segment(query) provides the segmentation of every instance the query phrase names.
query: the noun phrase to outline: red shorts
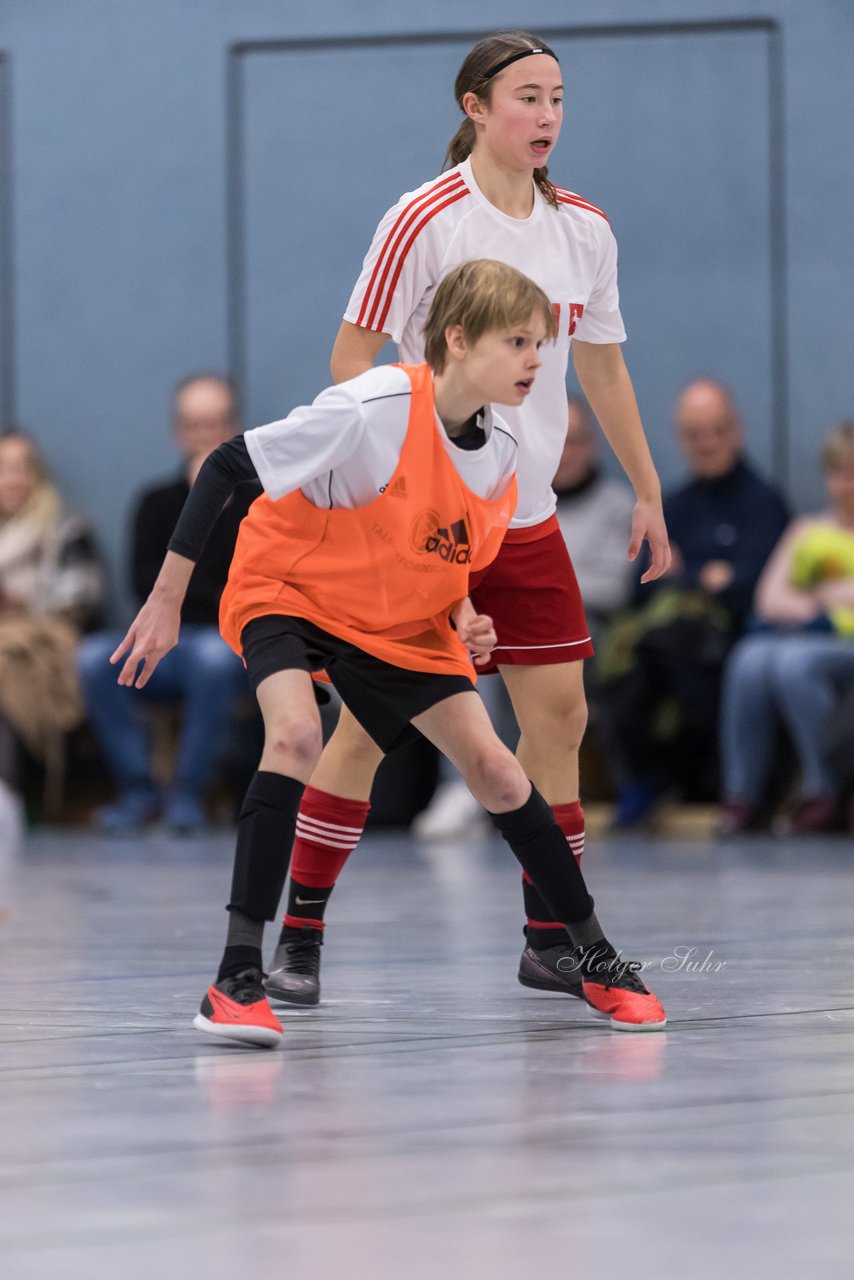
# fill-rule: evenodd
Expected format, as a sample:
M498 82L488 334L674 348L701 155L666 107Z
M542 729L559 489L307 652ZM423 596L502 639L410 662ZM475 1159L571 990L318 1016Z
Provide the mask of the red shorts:
M476 610L492 617L498 639L490 663L476 668L479 674L494 672L502 665L551 665L591 657L594 652L576 576L555 516L533 528L509 531L495 561L484 570L471 574L470 595Z

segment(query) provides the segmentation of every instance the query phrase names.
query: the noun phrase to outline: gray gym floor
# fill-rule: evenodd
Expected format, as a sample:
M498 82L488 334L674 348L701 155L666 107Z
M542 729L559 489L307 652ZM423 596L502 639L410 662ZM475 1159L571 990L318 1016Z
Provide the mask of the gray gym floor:
M232 839L99 841L79 832L40 832L0 864L3 957L0 1008L0 1272L5 1280L234 1278L291 1275L350 1280L506 1280L542 1275L598 1280L850 1277L854 1263L854 884L851 840L668 843L640 840L596 841L585 863L601 920L626 955L651 961L645 977L669 1010L667 1032L641 1035L614 1033L567 998L528 992L514 980L521 941L517 864L496 840L425 850L402 836L372 835L353 858L330 906L321 1007L284 1013L286 1037L279 1051L252 1051L210 1042L190 1024L216 963L224 930Z

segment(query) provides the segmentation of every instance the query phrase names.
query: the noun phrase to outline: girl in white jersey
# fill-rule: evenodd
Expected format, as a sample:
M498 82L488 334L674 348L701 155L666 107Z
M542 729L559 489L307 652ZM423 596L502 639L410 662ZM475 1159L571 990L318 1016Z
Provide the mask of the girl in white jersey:
M574 856L581 858L585 823L578 795L578 752L587 719L580 660L593 653L575 576L557 523L552 482L565 436L565 377L571 344L578 379L637 496L628 556L635 559L645 538L653 556L644 581L662 576L670 562L658 477L650 455L620 344L625 337L618 301L615 240L605 215L588 201L550 183L546 163L561 127L563 89L557 57L537 38L517 31L480 40L465 59L455 83L456 98L466 118L448 148L449 171L399 199L380 222L331 354L335 381L349 379L370 368L389 338L398 344L403 361L423 360L422 328L435 288L448 272L467 259L489 256L522 270L547 293L558 321L558 341L544 353L541 373L521 408L506 413L512 429L517 422L519 505L499 556L485 573L472 575L472 597L478 610L492 617L498 638L490 667L504 678L520 728L519 760L549 804ZM371 785L382 754L346 710L303 797L297 826L287 912L267 988L271 995L294 1003L317 1003L324 907L345 859L358 842L367 814ZM523 876L527 941L518 977L526 985L580 995L578 979L567 964L566 939L532 884Z

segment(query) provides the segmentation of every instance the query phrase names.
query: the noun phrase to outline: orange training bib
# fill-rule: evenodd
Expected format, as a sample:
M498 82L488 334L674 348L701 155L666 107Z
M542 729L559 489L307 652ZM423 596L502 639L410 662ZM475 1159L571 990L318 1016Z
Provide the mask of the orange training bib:
M240 655L242 629L254 618L271 614L299 616L387 662L406 669L475 676L475 668L449 622L450 609L467 595L469 571L482 568L495 558L517 502L515 476L498 500L482 499L465 485L446 451L435 414L432 376L428 366L403 366L413 387L407 432L395 472L383 493L365 506L324 510L312 505L298 489L274 502L266 494L257 499L242 523L220 609L220 629L227 643Z

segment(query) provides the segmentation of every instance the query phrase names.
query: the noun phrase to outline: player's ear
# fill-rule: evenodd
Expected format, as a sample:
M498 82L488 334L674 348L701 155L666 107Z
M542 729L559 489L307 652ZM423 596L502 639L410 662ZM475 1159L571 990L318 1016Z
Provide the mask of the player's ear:
M461 104L462 109L471 120L476 123L482 123L485 117L485 105L477 95L473 92L468 92L463 97Z
M468 351L468 347L462 326L458 325L450 325L445 330L444 334L446 346L450 357L457 360L462 359Z

